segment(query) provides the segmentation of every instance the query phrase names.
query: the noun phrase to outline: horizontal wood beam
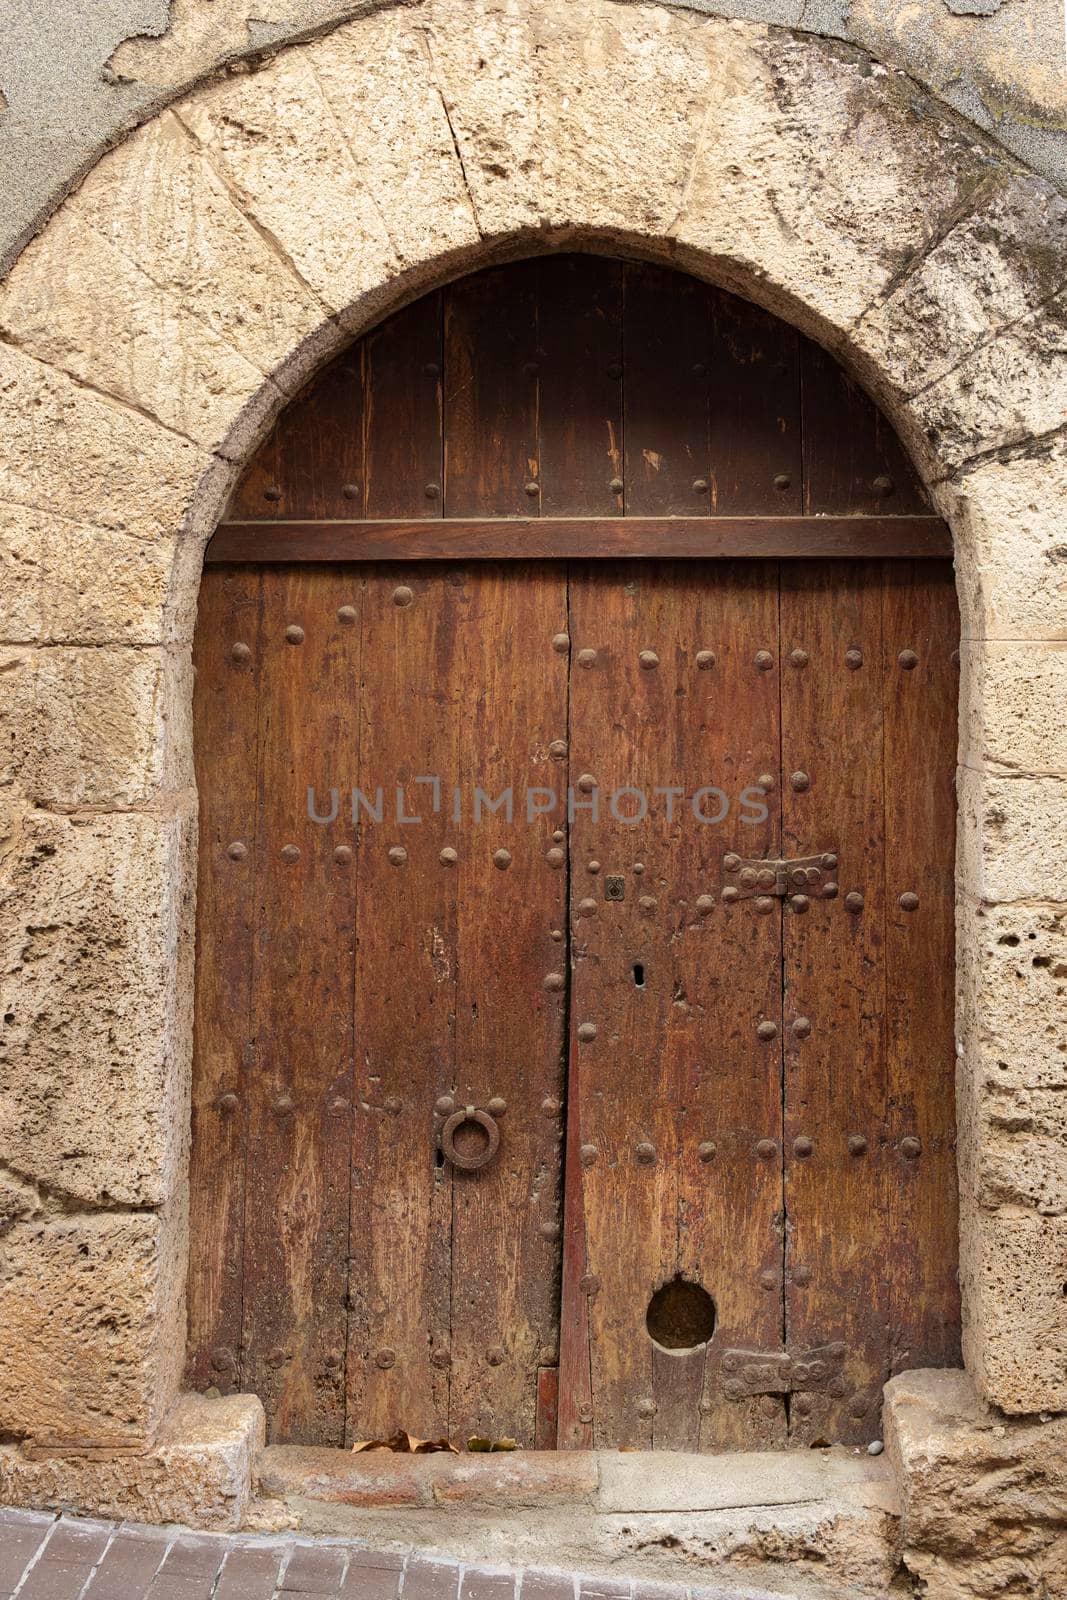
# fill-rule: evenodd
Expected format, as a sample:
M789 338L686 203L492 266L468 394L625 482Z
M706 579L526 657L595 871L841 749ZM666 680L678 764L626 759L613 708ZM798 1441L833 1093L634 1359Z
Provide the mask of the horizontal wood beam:
M776 559L842 557L943 559L952 557L951 535L946 523L934 516L789 517L432 519L407 521L237 521L221 524L208 545L205 560L209 564L402 561L409 560L502 560L618 558L753 558Z

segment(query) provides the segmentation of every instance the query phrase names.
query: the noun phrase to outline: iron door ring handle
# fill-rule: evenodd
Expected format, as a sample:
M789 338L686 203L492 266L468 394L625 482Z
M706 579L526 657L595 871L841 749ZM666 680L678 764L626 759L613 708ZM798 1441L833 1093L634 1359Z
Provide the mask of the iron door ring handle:
M494 1118L487 1112L472 1106L468 1106L450 1115L441 1131L441 1152L453 1167L463 1170L477 1170L488 1164L496 1154L500 1143L499 1128ZM455 1135L461 1126L470 1121L483 1129L487 1137L487 1143L484 1149L471 1153L463 1153L455 1148Z

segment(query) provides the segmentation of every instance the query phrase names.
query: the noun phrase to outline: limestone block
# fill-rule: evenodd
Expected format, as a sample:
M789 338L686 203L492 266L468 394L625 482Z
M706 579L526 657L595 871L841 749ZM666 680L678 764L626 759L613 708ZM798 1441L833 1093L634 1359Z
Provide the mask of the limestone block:
M12 502L146 538L179 532L200 477L211 466L211 454L122 404L78 386L71 378L6 345L0 345L0 428L6 444L0 462L0 502Z
M977 1145L978 1204L989 1211L1005 1206L1029 1208L1048 1216L1067 1216L1067 1092L1062 1088L1017 1088L996 1086L984 1094L979 1103L977 1127L972 1137Z
M387 281L397 269L396 254L359 162L326 99L308 59L300 50L283 53L257 74L224 82L183 103L178 112L253 223L274 242L283 258L330 310L336 313Z
M991 162L970 134L930 103L917 109L915 85L900 72L879 67L848 46L716 24L716 74L683 211L673 232L681 245L728 261L755 286L759 299L834 342L908 267L947 218L966 206Z
M5 1000L0 1045L0 1164L56 1195L87 1203L157 1204L179 1184L187 1139L188 1058L194 822L191 816L94 815L74 821L21 806L6 794L0 841L0 942Z
M168 759L168 717L180 727L184 720L178 703L189 698L191 687L184 653L169 653L159 648L92 648L58 646L45 649L25 647L0 651L0 673L4 675L6 692L0 719L5 748L0 768L0 783L17 782L32 803L59 809L106 805L129 806L150 801L165 779Z
M965 1372L925 1370L900 1374L886 1385L884 1409L887 1449L897 1474L903 1509L901 1533L905 1566L933 1600L998 1600L1007 1594L1058 1595L1067 1591L1067 1418L1011 1420L982 1404Z
M957 782L959 806L958 882L970 895L990 903L1026 899L1067 902L1067 854L1062 846L1067 835L1067 779L1060 777L1006 777L961 767Z
M1027 446L1032 439L1052 434L1067 423L1067 293L1050 299L1038 310L1001 331L958 364L949 374L914 398L909 409L942 474L953 471L979 455L1013 446Z
M230 448L250 448L256 437L240 426L241 415L263 385L263 374L220 336L183 311L173 298L72 209L64 209L24 253L0 293L0 335L36 358L147 414L169 428L214 450L230 438Z
M964 641L961 647L960 759L963 764L1005 774L1067 775L1067 641L1041 642Z
M1006 1411L1017 1414L1067 1410L1067 1215L1045 1216L1012 1208L993 1214L966 1206L961 1233L961 1279L965 1308L963 1348L965 1362L984 1398Z
M1002 329L1034 312L1062 284L1067 258L1067 201L1052 186L1029 174L1009 173L999 176L979 204L946 233L887 296L868 309L849 337L858 351L902 395L911 395L940 379Z
M175 114L168 110L142 127L96 165L63 209L75 211L159 285L172 303L243 354L263 373L272 373L287 388L285 368L294 351L320 335L324 318L322 305L285 256L241 211L235 198Z
M173 1345L180 1330L175 1305L181 1301L167 1221L151 1213L65 1215L17 1223L0 1242L0 1318L5 1332L0 1348L0 1432L41 1443L137 1445L150 1436L160 1420L160 1406L169 1403Z
M261 1403L253 1396L241 1395L215 1399L184 1393L170 1407L150 1452L136 1455L97 1454L92 1457L58 1454L32 1461L14 1445L0 1446L0 1501L8 1505L46 1508L150 1524L178 1524L202 1529L235 1530L243 1525L250 1498L254 1463L264 1441L265 1421Z
M1007 460L990 461L963 474L936 492L940 510L952 521L956 534L956 564L963 636L996 639L1067 639L1067 448L1061 445L1041 447Z
M962 897L956 922L959 976L958 1027L966 1072L991 1093L1026 1088L1053 1088L1067 1080L1067 907L1029 904L984 906Z
M307 58L378 208L402 264L418 265L460 249L473 247L479 240L478 225L428 49L426 29L419 16L403 8L384 11L331 33L305 47Z
M155 645L174 633L165 612L176 543L172 538L140 539L21 506L0 504L0 642Z

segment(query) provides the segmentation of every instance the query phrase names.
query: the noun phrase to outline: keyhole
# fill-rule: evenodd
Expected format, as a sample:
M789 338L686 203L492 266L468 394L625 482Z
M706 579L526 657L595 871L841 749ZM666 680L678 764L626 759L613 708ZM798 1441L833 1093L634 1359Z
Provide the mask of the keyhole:
M632 970L634 982L637 987L643 987L645 983L645 971L643 963L635 963Z

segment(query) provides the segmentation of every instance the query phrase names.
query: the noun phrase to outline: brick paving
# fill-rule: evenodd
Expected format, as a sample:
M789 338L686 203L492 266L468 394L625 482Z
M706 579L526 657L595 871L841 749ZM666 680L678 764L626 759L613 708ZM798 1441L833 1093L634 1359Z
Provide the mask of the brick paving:
M0 1600L784 1600L762 1590L731 1587L692 1587L651 1581L576 1575L533 1569L510 1571L368 1549L352 1541L278 1536L200 1534L180 1529L118 1524L0 1508Z

